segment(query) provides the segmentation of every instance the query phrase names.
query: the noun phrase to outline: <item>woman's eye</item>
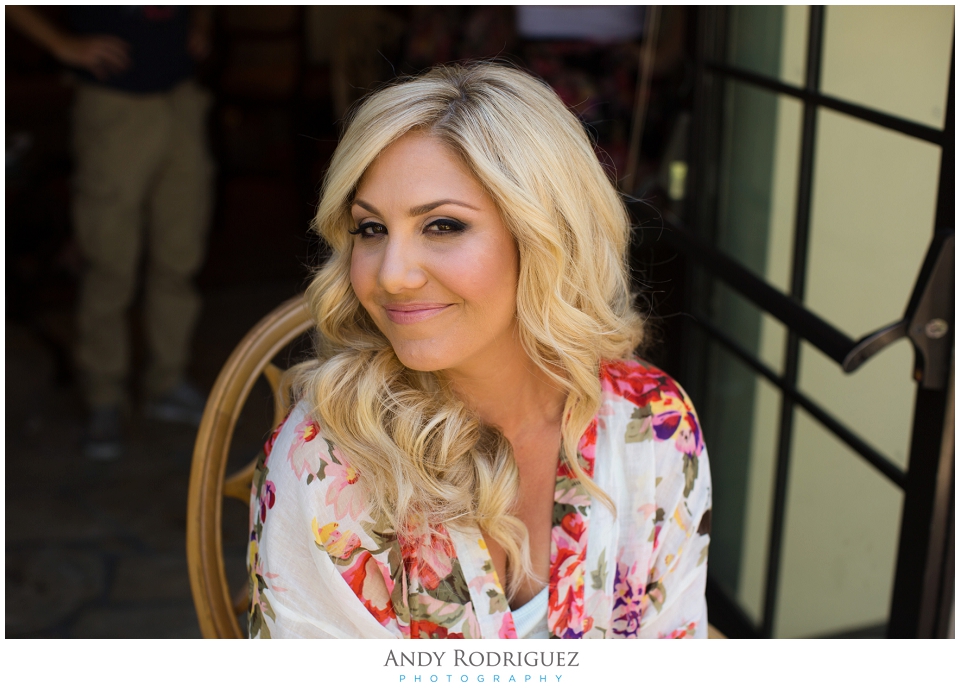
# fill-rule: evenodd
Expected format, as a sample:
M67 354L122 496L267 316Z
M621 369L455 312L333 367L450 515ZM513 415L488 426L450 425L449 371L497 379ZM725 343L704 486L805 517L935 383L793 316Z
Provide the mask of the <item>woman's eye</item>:
M426 230L432 232L436 235L442 235L450 233L455 233L463 231L466 227L466 225L455 220L447 219L440 219L434 221L427 225Z
M362 224L356 229L349 232L352 235L367 239L376 238L387 234L387 228L382 224L374 222L367 222Z

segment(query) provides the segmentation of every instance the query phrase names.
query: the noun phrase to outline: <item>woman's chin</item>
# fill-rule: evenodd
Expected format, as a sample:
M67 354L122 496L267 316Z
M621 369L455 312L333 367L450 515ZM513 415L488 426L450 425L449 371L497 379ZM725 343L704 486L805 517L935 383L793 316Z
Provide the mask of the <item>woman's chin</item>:
M456 360L450 358L446 355L434 350L427 351L419 349L406 349L402 346L399 350L395 345L394 348L395 352L400 362L407 368L415 371L428 372L440 371L451 367Z

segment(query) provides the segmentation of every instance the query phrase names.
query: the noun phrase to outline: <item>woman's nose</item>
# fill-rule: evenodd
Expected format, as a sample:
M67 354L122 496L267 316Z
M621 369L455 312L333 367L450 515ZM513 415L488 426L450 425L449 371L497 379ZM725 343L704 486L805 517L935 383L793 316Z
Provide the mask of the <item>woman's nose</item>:
M422 266L422 262L415 238L404 238L399 233L387 237L378 276L378 282L385 291L391 294L399 294L422 287L427 282L427 275Z

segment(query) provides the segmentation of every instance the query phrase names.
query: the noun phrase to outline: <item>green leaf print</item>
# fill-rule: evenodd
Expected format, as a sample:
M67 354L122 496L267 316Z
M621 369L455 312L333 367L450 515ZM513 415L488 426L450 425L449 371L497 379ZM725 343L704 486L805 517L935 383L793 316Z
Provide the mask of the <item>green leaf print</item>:
M268 472L268 470L265 465L266 455L261 451L257 456L255 470L253 480L253 484L256 490L256 496L259 497Z
M248 631L251 638L255 637L259 634L260 638L271 638L271 634L264 618L264 613L275 621L276 617L272 608L264 593L265 588L261 577L257 574L257 580L261 587L259 591L259 597L257 601L252 603L248 618Z
M684 454L683 457L684 464L683 469L685 481L683 496L688 497L692 490L698 475L698 459L696 455Z
M555 503L553 510L553 518L552 522L553 526L559 526L566 515L577 512L574 506L567 504Z
M427 594L443 602L463 605L470 601L469 589L466 583L459 560L455 558L452 564L452 569L450 574L440 582L436 589L432 590L424 590Z
M265 626L263 622L263 618L258 606L254 606L249 618L248 627L250 637L254 638L263 631L265 630Z
M438 610L436 606L422 600L420 594L415 593L410 596L410 612L411 620L426 620L447 628L455 627L465 614L465 609L463 605L444 605ZM434 613L429 612L431 607L435 609Z
M563 501L555 502L554 509L554 525L568 513L576 510L585 516L589 514L590 499L579 480L575 479L564 478L557 480L555 490L555 499L562 499ZM562 515L557 515L560 508L566 509Z
M599 558L597 569L591 572L592 586L593 590L603 590L606 580L607 572L605 558L605 547Z
M490 589L486 591L486 593L490 600L490 608L489 613L492 614L506 612L508 608L508 604L505 595L501 592L495 589Z
M264 614L268 615L272 620L276 621L276 616L270 604L265 595L261 592L260 601Z
M652 418L652 411L649 405L642 408L635 408L626 429L625 438L625 443L637 443L653 439Z
M666 590L661 580L649 583L646 587L645 593L649 601L652 602L658 613L661 611L666 598Z

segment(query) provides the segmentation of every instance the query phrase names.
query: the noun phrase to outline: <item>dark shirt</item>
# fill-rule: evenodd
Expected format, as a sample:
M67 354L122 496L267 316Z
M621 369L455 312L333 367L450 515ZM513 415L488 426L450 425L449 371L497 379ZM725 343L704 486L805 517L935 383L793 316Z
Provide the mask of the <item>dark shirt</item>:
M69 9L71 29L78 35L114 35L130 45L130 65L127 70L101 81L86 70L77 70L78 74L85 80L127 92L144 93L167 91L193 74L194 63L187 51L189 24L189 8L181 6L76 6Z

